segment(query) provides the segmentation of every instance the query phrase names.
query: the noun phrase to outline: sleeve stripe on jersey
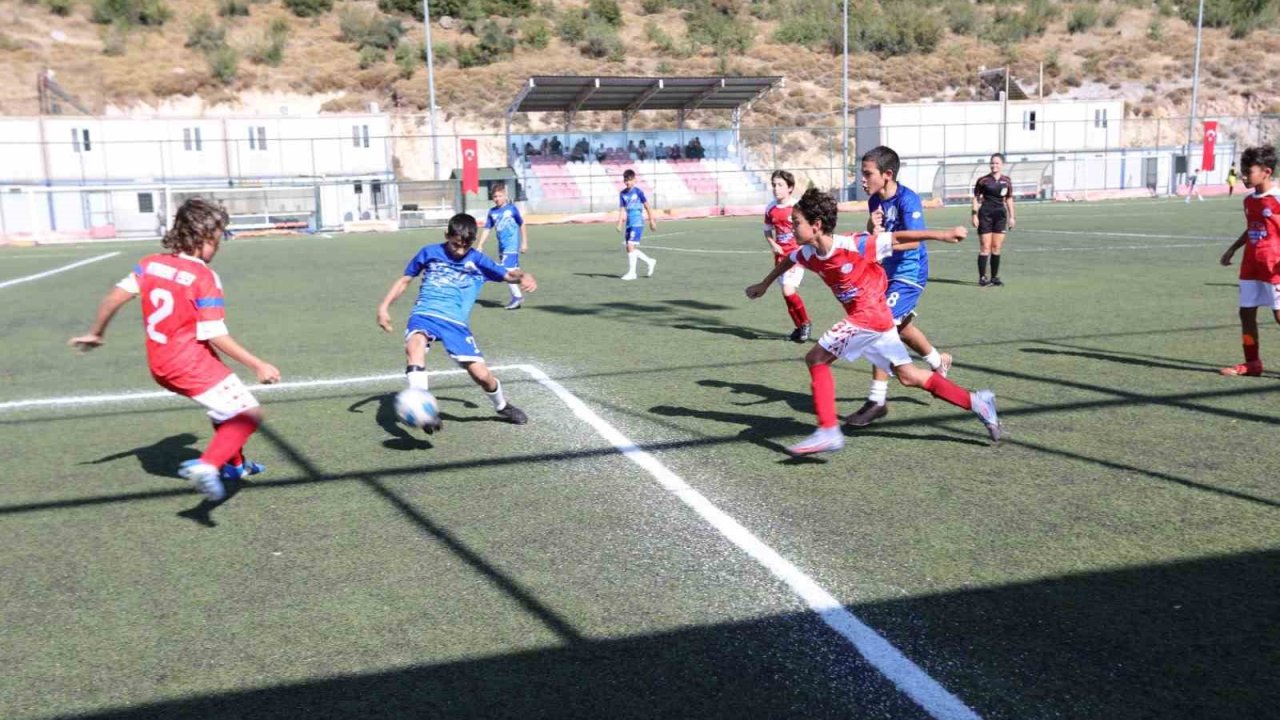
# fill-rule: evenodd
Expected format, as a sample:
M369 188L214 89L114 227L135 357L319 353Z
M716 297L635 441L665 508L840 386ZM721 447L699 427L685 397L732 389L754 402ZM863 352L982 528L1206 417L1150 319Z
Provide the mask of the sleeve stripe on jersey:
M144 274L144 270L140 264L135 264L133 270L134 274L140 277Z
M208 298L196 298L195 303L196 307L202 309L220 307L224 307L225 303L223 298L217 297L212 297Z

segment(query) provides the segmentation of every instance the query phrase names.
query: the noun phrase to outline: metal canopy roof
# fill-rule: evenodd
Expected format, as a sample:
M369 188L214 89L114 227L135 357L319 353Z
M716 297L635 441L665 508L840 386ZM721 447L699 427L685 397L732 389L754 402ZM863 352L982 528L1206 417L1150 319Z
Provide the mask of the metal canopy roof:
M709 109L734 110L753 101L783 80L778 76L736 77L644 77L588 76L534 76L529 78L509 108L508 112L541 112L618 111L632 113L643 110L682 110Z

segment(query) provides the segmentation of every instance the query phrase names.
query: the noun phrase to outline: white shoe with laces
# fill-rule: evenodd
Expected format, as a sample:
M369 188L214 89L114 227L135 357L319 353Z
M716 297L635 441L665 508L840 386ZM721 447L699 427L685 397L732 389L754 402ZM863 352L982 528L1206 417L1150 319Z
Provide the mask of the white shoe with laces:
M637 275L633 272L629 272L620 277L621 280L628 281L637 279Z
M972 410L978 415L986 427L993 443L997 443L1002 439L1003 429L999 421L994 393L989 390L980 390L970 393Z
M802 441L787 448L787 452L794 456L800 456L826 452L833 452L842 449L844 444L844 437L838 425L828 428L819 428Z
M654 269L656 265L656 259L651 258L647 260L647 272L646 277L652 277L654 273Z
M179 469L179 476L188 480L203 494L211 501L216 502L225 498L225 489L222 482L219 469L198 459L194 459L182 463Z

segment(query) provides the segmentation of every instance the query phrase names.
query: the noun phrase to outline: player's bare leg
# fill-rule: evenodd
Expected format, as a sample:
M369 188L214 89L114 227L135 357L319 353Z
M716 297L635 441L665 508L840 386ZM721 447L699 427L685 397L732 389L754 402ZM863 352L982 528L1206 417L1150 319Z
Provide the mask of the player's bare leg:
M834 377L831 372L831 365L838 357L820 345L815 345L806 355L805 360L811 376L811 389L819 427L807 438L787 448L788 453L795 456L807 455L840 450L844 444L844 438L839 425L836 409Z
M952 365L952 356L948 353L941 353L932 346L925 335L914 323L914 312L906 316L898 326L899 336L907 346L928 363L931 369L946 378ZM846 417L845 424L855 427L864 427L888 414L887 396L889 373L881 368L873 366L873 377L867 401L859 410Z
M971 392L944 377L939 373L919 368L911 364L905 364L893 368L895 375L904 386L922 388L934 396L963 409L972 411L977 414L986 427L993 442L999 442L1004 432L998 418L994 394L989 390L982 390Z
M473 380L485 393L491 402L496 413L516 425L522 425L528 422L527 416L523 411L506 401L502 386L500 382L483 361L474 361L462 364L464 368Z
M1227 376L1260 376L1264 370L1260 358L1259 333L1257 322L1257 307L1243 307L1238 310L1241 321L1242 340L1245 362L1231 367L1220 368L1220 374ZM1280 323L1280 311L1276 311L1276 318Z

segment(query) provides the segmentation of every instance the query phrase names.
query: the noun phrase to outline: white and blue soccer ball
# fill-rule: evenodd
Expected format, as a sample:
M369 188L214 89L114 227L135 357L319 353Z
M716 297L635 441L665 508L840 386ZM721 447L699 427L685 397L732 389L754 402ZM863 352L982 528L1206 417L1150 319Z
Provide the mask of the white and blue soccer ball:
M398 419L405 425L419 429L438 428L441 421L438 403L435 397L429 392L423 389L410 387L401 391L395 397L395 408Z

